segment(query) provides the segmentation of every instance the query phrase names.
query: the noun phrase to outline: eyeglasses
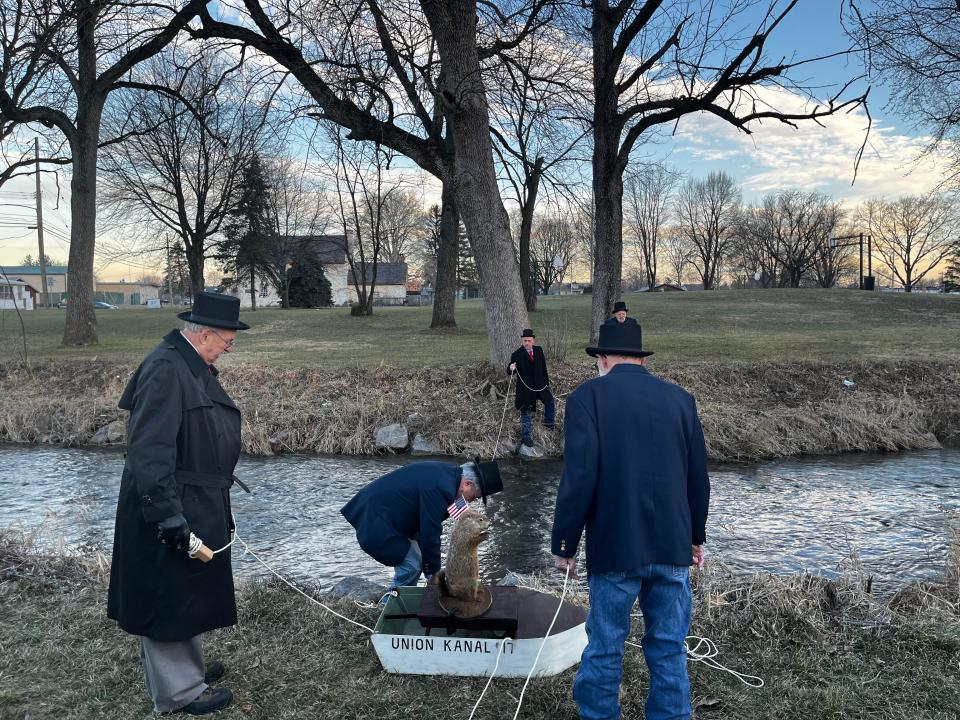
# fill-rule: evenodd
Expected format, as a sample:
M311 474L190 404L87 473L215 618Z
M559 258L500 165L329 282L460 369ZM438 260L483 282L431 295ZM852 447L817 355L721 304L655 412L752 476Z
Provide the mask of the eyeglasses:
M221 334L211 327L207 328L220 339L224 344L225 349L230 350L233 346L236 338L227 340Z

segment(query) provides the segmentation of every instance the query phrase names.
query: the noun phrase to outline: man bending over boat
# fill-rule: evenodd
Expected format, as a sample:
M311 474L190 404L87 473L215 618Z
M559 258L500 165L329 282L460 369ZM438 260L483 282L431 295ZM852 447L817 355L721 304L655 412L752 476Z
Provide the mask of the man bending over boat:
M578 543L585 526L590 608L586 623L588 642L572 689L582 720L614 720L620 717L619 695L625 641L629 633L631 609L639 598L644 628L642 646L651 679L644 713L647 720L686 719L692 715L684 644L691 618L690 564L702 564L709 491L704 439L694 400L686 391L647 372L643 359L653 353L643 350L639 323L602 324L597 347L587 347L587 353L598 358L599 377L585 382L570 395L566 405L564 468L558 491L551 548L558 568L573 574Z
M499 468L495 461L481 462L478 457L474 462L457 465L439 461L428 461L413 463L393 471L375 480L359 491L340 512L355 529L358 541L363 551L382 564L394 567L394 576L387 592L399 587L416 585L422 572L428 582L441 566L440 558L442 523L446 518L455 518L467 508L470 501L481 498L485 505L487 497L503 489Z

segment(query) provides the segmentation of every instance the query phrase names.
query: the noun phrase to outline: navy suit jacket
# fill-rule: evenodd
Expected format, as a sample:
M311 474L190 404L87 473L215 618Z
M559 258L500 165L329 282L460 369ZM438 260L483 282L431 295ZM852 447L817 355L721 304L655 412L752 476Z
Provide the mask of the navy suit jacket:
M393 471L375 480L359 491L340 511L355 529L359 544L366 553L384 565L395 566L400 564L410 548L409 540L418 539L423 559L422 569L425 575L433 575L441 566L441 541L442 523L448 516L447 509L458 493L462 472L461 466L439 461L426 461L413 463Z
M649 564L691 565L692 545L704 543L709 494L704 437L693 397L680 387L652 375L642 366L620 363L607 376L587 380L572 393L566 402L564 468L558 491L552 537L552 554L562 557L574 557L585 527L587 572L613 572L633 569Z

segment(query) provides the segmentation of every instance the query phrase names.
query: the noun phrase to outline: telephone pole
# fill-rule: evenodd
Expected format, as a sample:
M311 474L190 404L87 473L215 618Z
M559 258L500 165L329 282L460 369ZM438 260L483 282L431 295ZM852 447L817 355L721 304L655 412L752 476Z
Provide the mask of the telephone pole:
M35 159L36 181L36 207L37 225L39 249L39 263L41 278L41 306L45 308L49 307L48 300L48 290L46 274L46 261L44 249L43 234L42 204L41 183L39 155L39 139L35 136Z

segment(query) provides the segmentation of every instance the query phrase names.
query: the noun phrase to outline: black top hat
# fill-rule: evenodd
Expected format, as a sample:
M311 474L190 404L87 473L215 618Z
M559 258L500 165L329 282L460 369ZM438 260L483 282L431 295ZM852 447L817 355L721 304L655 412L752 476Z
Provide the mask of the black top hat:
M535 335L531 328L526 328L522 330L521 338L532 337L530 338L535 338Z
M224 329L241 330L249 329L249 325L239 320L240 298L228 295L203 291L196 294L191 310L179 313L176 317L189 322L201 325Z
M635 357L648 357L654 352L642 350L642 334L640 324L632 322L605 324L600 326L598 346L594 347L587 347L585 352L594 357L601 355L619 355Z
M499 492L503 489L503 485L499 468L496 461L481 461L478 455L474 460L474 469L477 475L483 502L485 505L487 496Z
M616 301L614 305L612 313L615 313L621 311L628 312L628 308L626 306L624 301Z

